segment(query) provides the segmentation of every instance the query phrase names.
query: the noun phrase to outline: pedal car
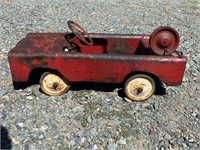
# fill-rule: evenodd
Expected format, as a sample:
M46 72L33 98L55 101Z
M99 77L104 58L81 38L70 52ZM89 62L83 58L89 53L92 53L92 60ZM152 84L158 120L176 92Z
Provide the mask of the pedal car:
M70 89L70 84L74 82L87 82L110 83L122 83L124 86L124 92L127 97L132 100L141 101L147 99L154 94L156 87L155 80L159 79L167 85L176 86L181 84L185 69L187 58L180 52L176 50L179 44L179 36L176 30L170 27L165 26L157 28L151 35L145 34L110 34L88 33L79 25L73 21L68 21L68 25L72 32L60 33L28 33L26 37L19 42L13 49L11 49L8 55L10 67L14 84L19 83L27 83L31 80L38 80L41 90L46 94L54 96L60 95L66 92Z

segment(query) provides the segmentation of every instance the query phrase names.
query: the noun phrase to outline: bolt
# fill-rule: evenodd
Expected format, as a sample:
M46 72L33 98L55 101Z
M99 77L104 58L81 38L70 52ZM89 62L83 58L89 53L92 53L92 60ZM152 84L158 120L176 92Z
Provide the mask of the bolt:
M53 84L53 88L56 89L58 87L59 83L58 82L54 82Z
M143 90L140 86L137 90L137 95L141 93Z
M166 44L167 46L168 40L166 37L163 41L163 45L165 46Z

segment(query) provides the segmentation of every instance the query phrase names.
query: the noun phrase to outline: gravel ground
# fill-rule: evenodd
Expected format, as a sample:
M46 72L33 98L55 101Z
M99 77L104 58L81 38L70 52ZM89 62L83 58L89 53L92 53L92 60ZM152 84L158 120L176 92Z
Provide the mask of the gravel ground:
M200 26L200 0L178 0L174 1L162 0L136 0L132 1L128 0L75 0L71 1L55 0L0 0L0 7L0 85L0 111L1 137L1 149L11 148L15 150L22 149L28 150L41 149L63 149L70 150L79 149L104 150L139 149L137 150L147 149L166 150L191 149L195 150L200 149L200 81L200 70L199 66L200 62ZM14 90L7 58L8 51L15 46L17 42L30 32L63 32L68 31L67 22L69 19L77 22L83 26L88 32L109 33L150 33L160 25L168 25L174 27L179 32L181 40L179 48L188 58L188 63L182 85L178 87L166 87L166 95L155 95L145 102L127 102L120 96L120 89L117 88L112 91L84 90L71 90L67 93L58 97L50 97L38 91L38 85L34 85L23 90Z

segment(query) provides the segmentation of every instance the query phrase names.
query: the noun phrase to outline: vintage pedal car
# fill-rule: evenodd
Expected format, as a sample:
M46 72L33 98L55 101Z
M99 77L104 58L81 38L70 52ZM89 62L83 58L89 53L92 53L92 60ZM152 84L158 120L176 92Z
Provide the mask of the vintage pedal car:
M182 55L182 53L176 50L179 44L179 35L173 28L165 26L157 28L151 35L137 34L106 34L88 33L78 24L72 21L68 21L68 25L72 32L60 33L30 33L23 39L10 51L8 55L10 67L14 84L19 83L26 83L38 78L41 90L46 94L54 96L61 95L70 89L70 83L77 82L119 83L123 83L125 95L132 100L141 101L147 99L154 94L156 87L155 80L159 79L167 85L171 85L176 86L181 84L185 69L186 63L186 57Z

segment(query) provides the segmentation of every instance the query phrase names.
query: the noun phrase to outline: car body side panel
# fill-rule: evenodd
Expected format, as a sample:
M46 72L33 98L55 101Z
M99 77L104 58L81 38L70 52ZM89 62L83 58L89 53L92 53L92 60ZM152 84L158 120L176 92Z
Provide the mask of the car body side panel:
M31 70L35 68L50 68L56 70L61 73L70 81L83 81L98 82L119 83L123 81L126 76L132 72L137 71L143 72L150 73L156 76L163 81L168 85L177 85L181 84L185 68L186 61L185 57L181 58L173 56L149 56L133 55L105 54L86 54L75 52L67 52L60 54L50 54L22 56L15 56L10 55L10 62L13 78L13 80L18 81L23 81L23 82L28 80L28 76Z
M17 82L27 82L31 71L36 68L48 68L53 69L61 73L71 82L76 81L104 82L111 83L121 83L127 75L135 71L150 73L156 76L168 85L177 85L181 84L186 64L186 57L180 58L176 56L167 56L145 55L140 55L134 55L135 51L145 51L145 48L141 49L138 49L139 43L143 43L143 47L149 48L149 35L131 35L91 34L91 37L97 40L103 39L107 41L105 48L106 53L99 53L99 51L95 53L95 46L89 46L79 45L85 48L89 52L66 52L62 49L66 46L66 33L30 33L23 39L10 51L8 56L13 80ZM89 53L91 50L93 53Z

